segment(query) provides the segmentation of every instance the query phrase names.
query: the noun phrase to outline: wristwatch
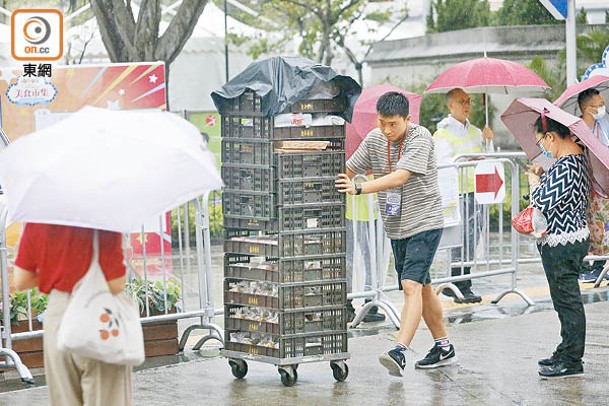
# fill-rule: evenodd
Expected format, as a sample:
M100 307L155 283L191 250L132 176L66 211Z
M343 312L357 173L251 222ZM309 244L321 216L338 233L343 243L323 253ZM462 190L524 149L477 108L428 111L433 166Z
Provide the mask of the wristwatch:
M355 195L360 195L362 192L362 188L361 184L357 184L354 186L356 191Z

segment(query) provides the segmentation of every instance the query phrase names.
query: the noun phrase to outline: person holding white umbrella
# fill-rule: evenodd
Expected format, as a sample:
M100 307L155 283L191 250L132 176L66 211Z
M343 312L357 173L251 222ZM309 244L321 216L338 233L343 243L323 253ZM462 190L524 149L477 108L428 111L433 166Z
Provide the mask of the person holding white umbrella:
M132 405L132 367L103 362L59 350L57 344L59 330L63 316L70 301L72 291L77 283L87 272L94 254L94 229L47 224L27 223L21 237L14 275L15 289L22 290L38 287L41 292L48 294L48 305L44 320L44 359L46 380L49 390L51 405L114 405L121 406ZM99 261L111 293L116 294L123 292L126 282L126 268L123 260L122 235L116 232L98 231L99 243ZM109 331L101 334L113 334Z
M483 153L483 140L492 141L494 137L494 133L488 125L481 130L469 122L469 117L472 103L470 95L461 88L456 88L449 91L446 95L446 103L450 114L437 124L437 130L433 136L437 156L438 164L450 164L457 155L468 153ZM461 214L464 226L464 248L455 248L451 250L452 262L474 260L476 247L483 229L483 220L482 211L479 206L475 204L474 193L474 177L473 170L468 170L467 179L459 180L461 199ZM451 289L443 289L443 294L454 298L455 302L472 303L480 302L482 298L471 290L472 283L470 279L454 283L464 296L463 300L458 299ZM471 271L471 267L467 266L452 267L451 276L468 275Z

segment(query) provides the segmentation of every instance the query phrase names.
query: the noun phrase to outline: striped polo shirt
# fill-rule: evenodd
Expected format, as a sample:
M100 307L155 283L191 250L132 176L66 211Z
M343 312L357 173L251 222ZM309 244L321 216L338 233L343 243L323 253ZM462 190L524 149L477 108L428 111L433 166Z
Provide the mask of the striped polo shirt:
M389 238L394 240L407 238L419 233L444 227L440 193L438 183L436 161L432 136L426 128L409 122L407 133L403 145L399 161L398 156L399 142L393 143L388 141L378 128L371 131L362 142L357 150L347 162L346 166L357 174L364 174L370 169L376 178L389 174L388 153L387 148L389 143L392 170L400 169L410 171L411 175L407 182L400 188L390 190L402 194L400 215L392 216L385 214L387 191L378 192L381 213L385 229Z

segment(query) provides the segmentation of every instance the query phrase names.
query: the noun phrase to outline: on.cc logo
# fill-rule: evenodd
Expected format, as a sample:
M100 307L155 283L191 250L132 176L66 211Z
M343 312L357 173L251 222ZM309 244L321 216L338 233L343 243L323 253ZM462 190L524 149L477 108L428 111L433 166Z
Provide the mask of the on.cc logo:
M42 44L48 40L51 34L51 27L48 21L42 17L36 16L28 19L23 27L23 33L26 40L28 42L31 44L36 45Z

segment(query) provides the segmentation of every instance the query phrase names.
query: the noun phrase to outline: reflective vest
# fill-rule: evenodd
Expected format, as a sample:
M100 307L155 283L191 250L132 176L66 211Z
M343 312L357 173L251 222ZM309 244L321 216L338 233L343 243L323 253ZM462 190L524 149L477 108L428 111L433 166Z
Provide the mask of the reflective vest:
M451 146L453 150L454 156L469 153L481 153L483 152L479 134L476 127L471 124L467 136L457 136L451 133L445 128L438 129L434 134L434 138L441 138L447 141ZM474 192L475 188L474 177L474 166L461 168L459 182L459 193L467 193ZM467 171L467 182L465 186L461 177L462 171Z

